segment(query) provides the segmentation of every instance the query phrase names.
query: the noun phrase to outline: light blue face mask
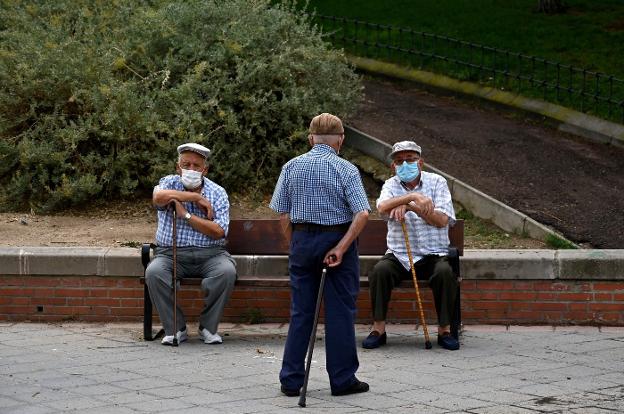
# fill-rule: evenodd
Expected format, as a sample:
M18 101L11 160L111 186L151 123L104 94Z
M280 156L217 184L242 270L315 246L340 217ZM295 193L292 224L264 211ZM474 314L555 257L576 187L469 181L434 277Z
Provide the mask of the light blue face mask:
M409 162L405 161L401 164L396 166L396 173L400 180L407 183L414 181L418 177L420 173L419 167L418 166L418 162L407 163Z

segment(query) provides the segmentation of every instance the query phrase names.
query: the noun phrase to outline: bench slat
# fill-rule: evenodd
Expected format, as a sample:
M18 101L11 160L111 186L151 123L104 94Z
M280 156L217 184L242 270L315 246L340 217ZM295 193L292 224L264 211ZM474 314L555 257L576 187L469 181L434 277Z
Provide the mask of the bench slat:
M251 254L258 255L288 255L289 247L281 231L279 219L255 219L253 220L231 220L229 230L227 248L230 254L245 255ZM386 250L386 236L387 228L385 220L375 219L369 220L359 237L358 252L362 255L383 255ZM458 249L459 255L463 255L464 241L464 221L459 219L454 226L449 228L450 245Z

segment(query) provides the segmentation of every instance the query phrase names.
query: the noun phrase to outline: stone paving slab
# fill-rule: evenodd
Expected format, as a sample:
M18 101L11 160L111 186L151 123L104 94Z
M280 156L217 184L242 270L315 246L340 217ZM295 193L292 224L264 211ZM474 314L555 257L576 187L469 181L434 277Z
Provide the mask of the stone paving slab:
M360 369L357 376L371 385L371 391L364 394L340 397L331 396L325 366L324 336L321 326L312 364L306 410L297 406L298 399L285 397L279 391L278 375L288 326L284 324L240 325L221 324L224 345L206 345L198 339L195 326L189 326L190 340L176 348L161 346L159 342L141 341L141 324L94 324L76 323L58 324L0 323L0 413L208 413L290 413L294 412L335 413L560 413L624 413L624 328L467 326L461 336L462 349L452 353L436 346L425 351L422 332L409 325L389 325L388 345L378 350L359 349ZM358 343L367 336L368 326L357 325Z

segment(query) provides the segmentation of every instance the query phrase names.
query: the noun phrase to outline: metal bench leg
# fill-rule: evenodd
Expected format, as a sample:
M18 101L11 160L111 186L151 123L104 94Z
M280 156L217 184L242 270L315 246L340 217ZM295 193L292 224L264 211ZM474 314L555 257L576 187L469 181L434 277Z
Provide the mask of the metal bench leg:
M154 340L152 332L152 305L148 287L146 282L144 285L144 318L143 322L144 340L149 341Z
M459 336L461 324L461 292L460 285L458 285L457 290L457 295L454 308L453 317L451 321L451 334L455 339L459 340Z
M152 341L164 335L164 329L162 329L155 335L153 335L152 328L152 304L145 276L145 272L150 260L150 254L151 250L154 246L146 243L142 245L141 252L141 258L144 269L144 315L143 321L144 341Z
M457 288L457 292L451 324L451 334L455 339L459 340L459 335L461 331L461 279L460 266L459 253L457 249L452 246L449 250L449 261L454 274L457 278L458 284Z
M152 326L153 315L152 317L152 304L147 283L144 286L144 318L143 322L144 340L147 341L152 341L164 336L164 329L161 328L154 336Z

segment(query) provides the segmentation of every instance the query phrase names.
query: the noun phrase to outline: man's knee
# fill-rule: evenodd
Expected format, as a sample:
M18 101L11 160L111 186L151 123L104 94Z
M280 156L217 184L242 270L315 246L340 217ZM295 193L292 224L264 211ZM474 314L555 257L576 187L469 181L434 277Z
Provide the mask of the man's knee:
M448 260L442 258L435 266L434 271L430 280L432 287L435 285L442 286L455 286L457 283L456 277L453 272Z
M376 263L370 273L369 278L369 283L377 283L384 280L392 277L392 267L388 260L382 259Z
M233 259L224 257L219 259L218 263L216 265L211 271L209 275L206 275L202 281L201 285L203 290L207 290L214 287L216 285L220 285L225 289L233 286L237 278L236 268Z
M223 270L223 276L225 279L228 285L232 286L235 284L237 277L237 273L235 265L229 259L227 262L226 260Z
M148 265L145 272L145 282L148 286L152 286L156 283L163 281L167 281L171 279L171 275L162 262L155 257Z

